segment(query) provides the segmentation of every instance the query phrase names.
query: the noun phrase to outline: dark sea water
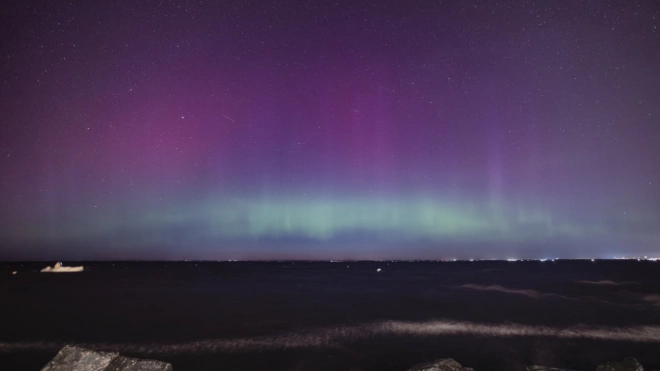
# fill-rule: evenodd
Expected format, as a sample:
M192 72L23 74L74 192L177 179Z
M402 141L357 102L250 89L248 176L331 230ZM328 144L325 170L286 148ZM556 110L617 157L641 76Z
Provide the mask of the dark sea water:
M660 368L660 262L638 261L548 261L542 262L122 262L85 263L84 273L54 274L37 273L46 263L0 263L0 370L40 370L64 344L73 343L94 349L118 351L125 355L171 361L175 370L357 370L402 371L417 363L448 357L477 370L522 370L530 363L593 371L598 363L630 356L637 357L646 368Z

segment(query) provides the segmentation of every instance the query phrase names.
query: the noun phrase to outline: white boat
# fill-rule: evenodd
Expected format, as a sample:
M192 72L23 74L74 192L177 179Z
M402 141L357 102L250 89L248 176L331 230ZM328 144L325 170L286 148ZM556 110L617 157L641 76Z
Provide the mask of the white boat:
M62 262L58 262L52 267L48 266L42 269L41 272L46 273L51 273L70 272L80 272L84 270L84 266L66 267L62 266Z

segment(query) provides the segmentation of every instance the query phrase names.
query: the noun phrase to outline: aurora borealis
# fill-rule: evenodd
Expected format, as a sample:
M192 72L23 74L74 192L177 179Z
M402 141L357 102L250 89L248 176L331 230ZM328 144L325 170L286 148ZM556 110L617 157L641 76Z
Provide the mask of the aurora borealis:
M660 255L660 3L622 0L541 2L523 1L291 1L119 1L76 3L11 0L0 16L2 34L0 101L0 259L398 259L611 257L617 255Z

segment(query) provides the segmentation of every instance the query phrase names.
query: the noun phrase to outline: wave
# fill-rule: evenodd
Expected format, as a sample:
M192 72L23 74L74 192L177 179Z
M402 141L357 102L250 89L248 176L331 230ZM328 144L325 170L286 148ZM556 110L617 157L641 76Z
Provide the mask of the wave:
M593 285L614 286L618 286L634 284L639 284L635 282L617 282L610 280L601 280L597 281L583 280L578 280L580 281L576 281L576 282L589 285Z
M388 336L403 337L462 336L493 337L552 337L566 339L582 339L652 343L660 343L660 326L612 327L590 327L579 325L566 328L517 324L487 324L438 320L419 322L391 321L363 325L310 329L273 336L231 339L211 339L189 342L164 344L98 343L54 342L0 342L0 352L31 351L55 351L67 344L76 345L96 350L104 351L127 352L146 355L173 355L225 352L275 351L291 349L323 347L336 347L348 342L368 340L372 338Z
M650 302L652 305L660 307L660 295L658 294L650 294L649 295L645 295L642 299L647 302Z
M640 297L637 295L630 293L624 296L645 302L642 304L620 303L607 300L592 296L579 297L570 297L553 293L546 293L531 289L519 289L509 288L498 285L487 285L489 286L470 284L459 285L453 288L465 289L469 289L481 291L488 291L525 296L534 299L560 299L574 302L587 301L605 305L623 307L633 309L642 309L651 305L660 307L660 295L653 294ZM616 286L627 284L631 284L633 282L616 283L609 281L578 281L581 282L587 282L591 284L598 284ZM623 291L622 295L627 292Z
M522 295L528 297L537 299L547 297L554 298L558 298L570 300L577 300L575 299L560 295L551 293L543 293L536 290L528 289L516 289L508 288L498 285L489 285L487 286L471 284L466 284L455 287L483 291L492 291L510 294Z

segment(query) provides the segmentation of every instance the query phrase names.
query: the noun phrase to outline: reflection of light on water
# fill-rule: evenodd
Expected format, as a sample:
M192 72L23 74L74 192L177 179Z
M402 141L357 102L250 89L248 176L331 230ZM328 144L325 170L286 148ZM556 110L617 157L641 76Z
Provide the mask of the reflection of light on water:
M33 351L55 351L67 344L83 346L91 349L146 354L181 354L227 352L272 351L301 348L324 347L334 347L346 342L368 340L376 337L391 336L417 336L421 337L438 336L522 337L551 337L567 339L581 339L654 343L660 343L660 326L612 327L591 327L577 326L565 328L516 324L504 325L483 324L470 322L436 321L414 322L388 321L374 324L311 329L274 336L231 339L211 339L184 343L168 344L135 344L48 342L0 342L0 352Z

